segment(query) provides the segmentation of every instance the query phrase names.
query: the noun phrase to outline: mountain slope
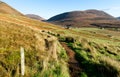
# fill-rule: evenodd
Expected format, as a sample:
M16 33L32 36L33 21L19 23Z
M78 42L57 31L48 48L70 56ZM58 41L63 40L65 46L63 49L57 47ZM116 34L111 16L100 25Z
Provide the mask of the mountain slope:
M7 4L1 1L0 2L0 13L9 14L20 15L24 15L22 14Z
M49 20L48 18L48 22L51 22L56 24L63 25L63 26L68 24L69 25L70 24L74 27L85 27L86 26L88 27L91 26L89 27L94 26L90 24L94 24L99 23L97 24L101 23L106 24L104 23L109 24L113 24L117 23L120 24L120 21L118 21L112 16L102 11L96 10L87 10L85 11L77 11L69 12L61 14L55 16L50 18ZM114 25L109 25L112 26Z
M42 21L40 20L45 20L45 19L37 15L33 14L26 14L26 16L33 19L39 20Z
M117 19L120 19L120 17L117 17Z

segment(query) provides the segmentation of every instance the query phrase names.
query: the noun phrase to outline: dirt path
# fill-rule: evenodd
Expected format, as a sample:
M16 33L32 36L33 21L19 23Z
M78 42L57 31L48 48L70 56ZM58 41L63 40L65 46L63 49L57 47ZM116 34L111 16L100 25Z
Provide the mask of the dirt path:
M68 57L69 55L69 59L68 63L71 77L80 77L80 72L82 72L82 70L79 65L79 63L75 58L75 52L69 48L65 42L61 42L61 44L65 49L67 53Z

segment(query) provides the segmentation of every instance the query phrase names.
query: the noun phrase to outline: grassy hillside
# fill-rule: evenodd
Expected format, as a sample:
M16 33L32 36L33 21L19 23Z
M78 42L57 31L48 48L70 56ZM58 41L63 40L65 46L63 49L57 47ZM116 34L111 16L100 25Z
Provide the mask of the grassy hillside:
M109 76L115 77L119 77L120 75L120 36L120 32L118 31L113 31L104 29L94 28L85 28L67 29L51 24L44 22L42 22L18 15L0 14L0 66L0 77L19 77L20 75L20 47L23 47L25 50L25 67L26 65L25 77L70 77L70 71L68 65L69 56L67 56L65 49L61 46L60 42L63 42L67 44L69 48L73 50L75 53L75 57L76 59L79 63L82 70L83 71L78 74L78 77L107 77L111 77Z
M57 77L69 77L69 75L66 61L68 59L65 51L61 46L56 37L50 35L41 31L44 29L46 30L50 30L54 29L52 25L50 24L40 22L24 17L20 16L16 16L10 15L0 14L0 35L0 73L0 77L19 77L20 75L20 47L23 47L25 50L25 64L26 68L25 77L52 77L50 76ZM57 28L56 26L55 29Z
M7 4L1 1L0 2L0 13L9 14L20 15L24 15L13 8L11 7Z
M120 62L120 32L116 31L105 30L96 28L82 28L78 29L78 28L76 29L72 29L72 31L77 32L75 37L75 34L73 34L69 37L63 37L65 38L69 38L69 40L63 39L62 41L66 42L69 47L76 53L76 58L79 62L81 67L82 67L83 71L81 75L83 75L82 77L113 77L119 77L120 75L120 66L119 68ZM71 40L71 36L74 40L74 41Z

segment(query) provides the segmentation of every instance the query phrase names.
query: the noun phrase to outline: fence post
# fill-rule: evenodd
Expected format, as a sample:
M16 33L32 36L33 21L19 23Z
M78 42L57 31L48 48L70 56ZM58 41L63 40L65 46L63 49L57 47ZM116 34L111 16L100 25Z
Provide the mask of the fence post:
M20 48L21 56L21 75L24 76L25 70L25 61L24 52L24 48L22 47Z

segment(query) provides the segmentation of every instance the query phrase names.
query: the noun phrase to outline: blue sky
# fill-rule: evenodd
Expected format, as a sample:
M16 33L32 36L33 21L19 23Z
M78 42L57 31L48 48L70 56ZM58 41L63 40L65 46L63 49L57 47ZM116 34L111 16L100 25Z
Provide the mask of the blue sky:
M71 11L92 9L104 10L106 12L112 15L113 16L117 17L120 16L120 0L1 0L3 1L10 5L11 6L24 14L36 14L42 17L47 19L55 15L66 12Z

